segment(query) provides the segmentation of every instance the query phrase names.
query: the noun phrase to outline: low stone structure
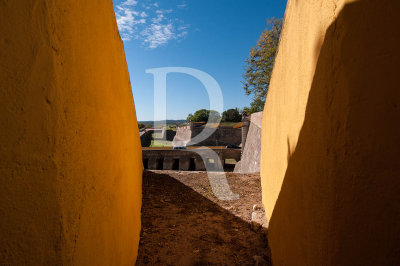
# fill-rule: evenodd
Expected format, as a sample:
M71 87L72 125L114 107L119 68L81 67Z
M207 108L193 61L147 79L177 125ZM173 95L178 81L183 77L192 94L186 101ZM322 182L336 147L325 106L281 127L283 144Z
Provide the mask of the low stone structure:
M178 150L168 149L143 149L142 152L144 168L151 170L166 170L197 171L203 171L207 169L218 169L216 159L219 158L224 168L226 167L225 162L226 159L231 159L240 160L241 154L241 149L212 149L218 157L213 158L209 155L210 149L197 148L197 149ZM207 158L204 162L203 158Z
M184 126L182 127L177 127L177 129L175 137L173 139L173 143L172 143L174 147L177 146L186 146L189 141L190 141L191 137L191 133L190 126Z
M255 173L260 172L260 165L261 143L261 126L262 116L263 112L259 112L251 115L243 119L242 130L243 140L242 145L243 149L241 160L237 163L235 167L234 172L243 173Z
M267 233L267 229L268 225L267 221L265 217L265 211L263 206L261 205L263 204L254 204L252 209L251 218L251 226L252 230L257 231L261 230L262 231L265 233Z

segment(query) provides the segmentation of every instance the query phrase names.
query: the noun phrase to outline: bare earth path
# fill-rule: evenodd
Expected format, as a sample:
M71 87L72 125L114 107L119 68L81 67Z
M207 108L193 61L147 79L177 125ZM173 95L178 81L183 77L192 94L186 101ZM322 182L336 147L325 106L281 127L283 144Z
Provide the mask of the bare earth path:
M205 172L150 171L144 171L143 183L142 230L137 265L266 265L268 258L268 247L266 237L261 231L255 232L251 230L250 225L252 205L261 203L261 192L259 175L248 175L227 173L227 178L233 192L241 195L238 201L220 201L213 195ZM256 260L263 262L258 264Z

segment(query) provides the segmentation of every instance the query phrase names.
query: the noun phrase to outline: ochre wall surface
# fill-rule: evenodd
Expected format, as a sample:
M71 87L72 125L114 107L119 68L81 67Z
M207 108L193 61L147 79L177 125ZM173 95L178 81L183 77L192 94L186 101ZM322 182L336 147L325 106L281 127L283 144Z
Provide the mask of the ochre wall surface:
M0 265L133 265L136 258L140 228L141 188L142 163L139 135L129 77L122 42L119 36L113 9L112 1L72 0L54 1L2 0L0 4L0 144Z
M262 144L261 167L263 199L269 224L269 241L274 265L400 265L399 245L400 241L400 88L399 84L400 56L400 2L385 0L346 1L342 0L312 1L289 0L286 12L283 32L262 122Z

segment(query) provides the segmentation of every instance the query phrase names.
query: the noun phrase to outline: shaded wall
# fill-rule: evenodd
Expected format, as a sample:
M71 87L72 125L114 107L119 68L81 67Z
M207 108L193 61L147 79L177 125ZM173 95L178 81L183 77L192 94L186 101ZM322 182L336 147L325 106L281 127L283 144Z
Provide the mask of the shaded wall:
M140 131L140 136L141 146L144 147L150 147L153 140L156 140L173 141L176 134L176 131L162 129L164 130L148 130L148 129L141 132Z
M141 142L141 146L144 147L149 147L151 144L152 139L153 141L153 137L154 131L148 130L150 131L145 131L141 134L140 138Z
M191 143L189 140L188 146L217 146L236 145L240 145L242 138L242 132L240 128L225 127L221 126L215 129L206 128L205 130L213 131L209 137L199 143ZM191 139L192 139L201 133L204 129L204 127L194 128L191 132Z
M216 128L206 128L201 126L192 128L188 126L183 127L177 127L176 134L173 139L173 146L217 146L236 145L240 145L242 139L241 132L242 132L240 128L236 128L220 126ZM191 140L202 132L203 130L210 131L209 137L199 143L192 143Z
M142 153L144 168L152 170L163 170L204 171L207 169L217 169L218 166L215 161L218 157L221 162L224 169L226 169L225 160L230 159L240 160L241 156L241 150L237 149L228 149L222 148L212 149L213 153L210 155L210 149L201 149L201 147L194 149L177 150L169 149L163 149L159 148L155 149L143 149Z
M0 101L0 196L0 264L9 265L133 265L136 258L140 228L141 186L142 163L138 128L122 41L119 36L113 9L112 1L91 1L81 0L43 1L12 0L14 1L0 1Z
M258 112L251 115L249 121L250 119L250 125L248 131L245 135L247 136L244 142L242 139L242 144L245 143L242 154L241 161L238 162L235 167L234 172L243 173L259 173L260 171L261 142L261 128L262 112Z
M399 21L400 1L304 1L290 0L286 11L284 28L263 119L261 168L263 199L269 224L269 239L274 265L398 265L400 261L399 253L400 221L400 160L398 154L400 146L400 93L398 75L400 67L400 52L398 48L400 41Z

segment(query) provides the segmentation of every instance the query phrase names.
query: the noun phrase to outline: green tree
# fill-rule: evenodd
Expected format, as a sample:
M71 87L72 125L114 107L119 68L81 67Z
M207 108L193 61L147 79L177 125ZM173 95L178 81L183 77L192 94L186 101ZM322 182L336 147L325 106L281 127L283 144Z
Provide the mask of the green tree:
M145 124L141 123L138 123L139 130L140 129L145 128Z
M251 112L255 112L262 111L264 106L270 83L272 72L279 43L282 26L282 19L276 19L272 18L272 19L267 20L267 28L262 33L256 45L250 50L250 54L246 61L245 72L243 76L244 80L244 88L246 95L253 96L251 107L247 109Z
M222 122L240 122L242 119L241 115L238 109L239 108L234 108L236 109L229 109L223 112L222 115Z
M186 122L189 122L193 120L193 115L191 114L189 114L186 120L188 121Z
M187 120L187 121L200 122L208 122L209 119L211 123L212 122L219 122L221 118L220 112L213 110L199 109L201 110L197 110L193 115L191 114L188 115Z
M262 103L260 99L256 99L258 100L254 100L251 104L250 107L244 107L241 111L242 116L243 114L247 115L247 116L257 112L263 111L263 108L265 101L263 102Z

